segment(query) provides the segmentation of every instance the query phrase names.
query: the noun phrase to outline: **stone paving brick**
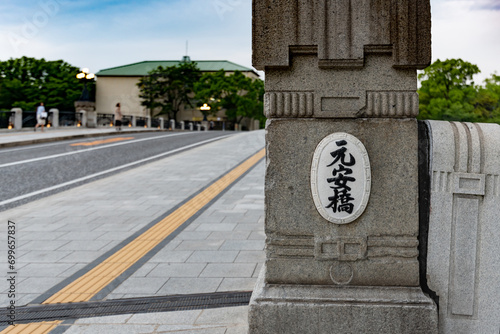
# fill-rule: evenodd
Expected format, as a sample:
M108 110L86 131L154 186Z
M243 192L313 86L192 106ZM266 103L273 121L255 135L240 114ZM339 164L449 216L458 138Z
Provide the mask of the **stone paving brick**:
M232 231L228 232L211 232L207 239L229 240L245 240L249 237L251 232L245 231Z
M58 276L73 266L73 264L65 263L53 263L49 266L45 263L33 263L31 262L19 269L18 270L19 275L26 277L51 277Z
M222 282L217 291L223 292L226 291L253 291L257 278L224 278Z
M151 258L148 262L149 263L168 263L166 262L175 263L179 263L186 262L189 257L193 254L193 251L186 251L166 249L164 248Z
M117 287L114 291L116 293L121 293L125 294L129 293L148 294L153 295L157 293L160 289L165 284L166 280L165 278L149 277L142 277L144 278L136 277L131 277Z
M204 263L161 263L156 266L146 277L161 277L165 278L172 277L198 277L203 270L207 265Z
M224 240L209 240L191 241L187 240L189 241L181 241L181 243L176 248L176 250L189 250L193 251L200 250L218 250L224 242Z
M226 240L222 246L221 245L220 250L264 250L265 245L265 241L263 240Z
M229 264L221 263L211 263L213 264L208 264L201 274L200 277L221 277L225 278L230 277L251 277L254 271L256 264L254 263L233 263Z
M216 291L223 279L219 277L215 278L207 278L170 278L167 282L157 293L161 295L180 294L209 293Z
M236 226L236 224L232 223L225 223L211 224L205 223L207 224L203 224L199 225L196 231L233 231Z
M233 263L238 255L238 251L194 251L192 255L188 258L186 262L193 262L214 263Z
M238 263L242 262L259 263L263 263L265 260L265 253L262 251L240 251L237 257L234 262Z
M16 290L23 293L36 294L41 294L45 292L61 280L57 277L30 277L18 283L17 282Z

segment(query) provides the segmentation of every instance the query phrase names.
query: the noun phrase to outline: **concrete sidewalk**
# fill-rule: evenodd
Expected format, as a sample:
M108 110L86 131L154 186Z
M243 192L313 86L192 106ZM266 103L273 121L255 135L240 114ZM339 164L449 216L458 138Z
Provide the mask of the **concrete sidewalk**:
M39 127L36 132L31 129L29 130L25 129L20 131L12 130L0 130L0 148L5 147L12 147L40 143L51 142L59 140L85 138L118 134L126 134L142 132L169 131L167 130L161 130L154 128L145 128L141 127L125 128L121 131L118 131L114 128L110 127L88 128L70 127L64 128L46 128L43 133Z
M61 288L65 283L82 275L82 270L100 261L102 257L166 212L202 189L213 180L231 169L264 146L264 130L242 133L100 180L0 213L2 242L6 244L7 220L16 222L18 245L17 269L19 274L16 301L17 306L40 302ZM140 263L137 270L110 289L110 293L101 297L108 300L126 298L227 291L251 291L264 260L264 234L263 227L265 162L261 161L247 174L236 182L229 190L216 200L181 232L150 258ZM86 318L60 324L52 333L81 333L246 333L247 306L226 308ZM9 302L7 283L1 290L0 306L6 306ZM3 252L0 265L5 269L7 256Z

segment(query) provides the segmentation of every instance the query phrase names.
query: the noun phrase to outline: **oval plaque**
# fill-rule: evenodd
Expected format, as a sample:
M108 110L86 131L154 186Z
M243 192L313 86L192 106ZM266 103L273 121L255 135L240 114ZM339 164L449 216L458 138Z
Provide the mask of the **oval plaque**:
M311 189L314 203L321 216L332 223L341 224L347 224L358 218L364 211L367 205L371 189L371 172L368 154L363 144L355 137L346 133L338 132L325 137L318 145L314 153L311 169Z

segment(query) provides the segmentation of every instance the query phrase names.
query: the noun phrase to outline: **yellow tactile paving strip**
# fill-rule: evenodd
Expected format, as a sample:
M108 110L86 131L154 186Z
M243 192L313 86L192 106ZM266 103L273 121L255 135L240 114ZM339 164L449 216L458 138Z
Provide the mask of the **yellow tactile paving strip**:
M188 219L201 209L232 183L265 156L265 150L263 149L238 166L162 220L153 226L93 269L46 300L43 304L78 302L88 301L95 295L155 247Z
M41 304L49 304L88 301L95 295L119 276L156 246L169 235L212 200L258 162L265 156L265 149L263 149L239 165L172 213L156 224L91 270L46 300ZM48 333L62 321L54 321L10 326L4 330L0 334L27 333L33 334Z
M63 321L51 321L49 322L44 322L25 324L18 324L10 326L1 332L3 334L15 334L19 333L26 334L44 334L48 333Z
M134 139L136 137L118 137L116 138L107 139L103 140L99 140L90 142L83 142L71 144L70 146L92 146L110 143L121 141Z

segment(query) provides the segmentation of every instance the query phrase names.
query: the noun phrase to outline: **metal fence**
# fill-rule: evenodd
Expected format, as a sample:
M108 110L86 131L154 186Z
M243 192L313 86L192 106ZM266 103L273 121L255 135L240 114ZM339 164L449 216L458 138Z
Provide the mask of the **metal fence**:
M113 124L113 114L97 114L97 126L112 126Z
M74 111L59 111L59 125L60 127L71 126L76 126L81 121L78 116Z
M35 127L37 123L36 116L36 111L24 111L23 109L22 116L22 126L23 128L30 127Z
M136 120L136 126L139 127L145 127L147 124L147 119L143 117L137 117Z

